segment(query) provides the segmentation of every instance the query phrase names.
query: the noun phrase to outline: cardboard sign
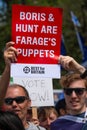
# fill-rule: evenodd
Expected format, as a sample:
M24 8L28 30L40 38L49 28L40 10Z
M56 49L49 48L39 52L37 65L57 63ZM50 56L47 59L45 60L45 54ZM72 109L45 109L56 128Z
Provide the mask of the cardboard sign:
M61 8L45 7L26 6L21 5L13 5L12 10L12 40L16 42L15 43L14 47L17 48L20 54L18 57L18 59L17 63L12 65L12 75L13 77L18 76L27 76L42 77L49 77L56 78L60 77L60 65L58 65L58 57L60 54L61 32L62 34L62 10ZM17 69L19 67L18 72L15 76L14 72L15 74L14 65ZM51 73L53 73L54 75L49 75L48 66L49 68L50 66ZM21 69L20 69L20 65L22 65ZM22 74L19 72L23 72ZM56 68L56 69L53 68L57 67ZM48 75L45 74L47 74L48 72ZM55 75L56 74L57 72L57 75ZM42 66L43 64L43 68Z
M30 105L34 107L35 105L36 107L39 106L37 107L42 106L54 106L53 90L52 79L38 78L34 79L36 78L13 78L13 82L24 86L27 90L31 99L32 104Z

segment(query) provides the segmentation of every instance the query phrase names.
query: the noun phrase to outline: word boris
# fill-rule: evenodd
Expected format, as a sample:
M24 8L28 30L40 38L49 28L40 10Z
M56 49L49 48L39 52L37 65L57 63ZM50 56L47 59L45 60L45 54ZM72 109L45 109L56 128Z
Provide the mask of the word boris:
M46 20L46 14L45 13L41 13L31 12L33 13L29 12L20 12L20 20L31 20L44 21Z

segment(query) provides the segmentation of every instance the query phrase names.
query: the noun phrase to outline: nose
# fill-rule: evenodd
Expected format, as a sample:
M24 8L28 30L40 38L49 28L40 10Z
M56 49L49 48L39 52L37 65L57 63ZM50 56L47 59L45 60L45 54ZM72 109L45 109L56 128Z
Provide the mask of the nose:
M77 96L75 92L76 91L72 91L72 92L71 96L74 97L76 97Z
M12 106L17 106L17 104L15 100L14 101L13 99Z
M50 119L47 119L47 125L50 125L51 123Z

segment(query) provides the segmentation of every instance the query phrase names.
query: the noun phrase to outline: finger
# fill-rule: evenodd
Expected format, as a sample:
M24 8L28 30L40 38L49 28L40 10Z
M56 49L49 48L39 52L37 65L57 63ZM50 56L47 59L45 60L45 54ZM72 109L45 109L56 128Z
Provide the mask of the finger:
M63 60L64 60L64 56L60 55L58 58L58 61L61 65Z
M17 49L11 46L11 47L8 48L4 51L8 53L13 52L17 58L18 54L18 53Z
M7 59L11 61L12 62L17 62L17 57L14 52L15 51L5 51L4 54L4 59L7 60Z
M7 41L5 49L9 48L9 47L14 45L16 43L12 41L8 42Z

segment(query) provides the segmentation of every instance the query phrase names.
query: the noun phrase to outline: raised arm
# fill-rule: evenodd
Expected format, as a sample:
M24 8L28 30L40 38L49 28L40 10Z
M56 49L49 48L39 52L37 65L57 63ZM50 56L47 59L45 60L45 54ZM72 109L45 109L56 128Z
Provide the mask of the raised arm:
M65 56L61 55L59 57L59 62L63 67L65 69L69 71L75 71L81 73L79 74L83 74L85 71L86 70L85 67L84 67L78 63L75 59L69 56Z
M18 56L17 50L13 47L14 43L15 42L9 42L5 44L7 45L6 46L4 51L4 55L5 65L6 63L5 67L4 72L3 72L1 77L0 80L0 108L2 106L4 97L6 93L7 88L9 84L10 78L10 68L11 62L16 62L17 60L17 54Z

